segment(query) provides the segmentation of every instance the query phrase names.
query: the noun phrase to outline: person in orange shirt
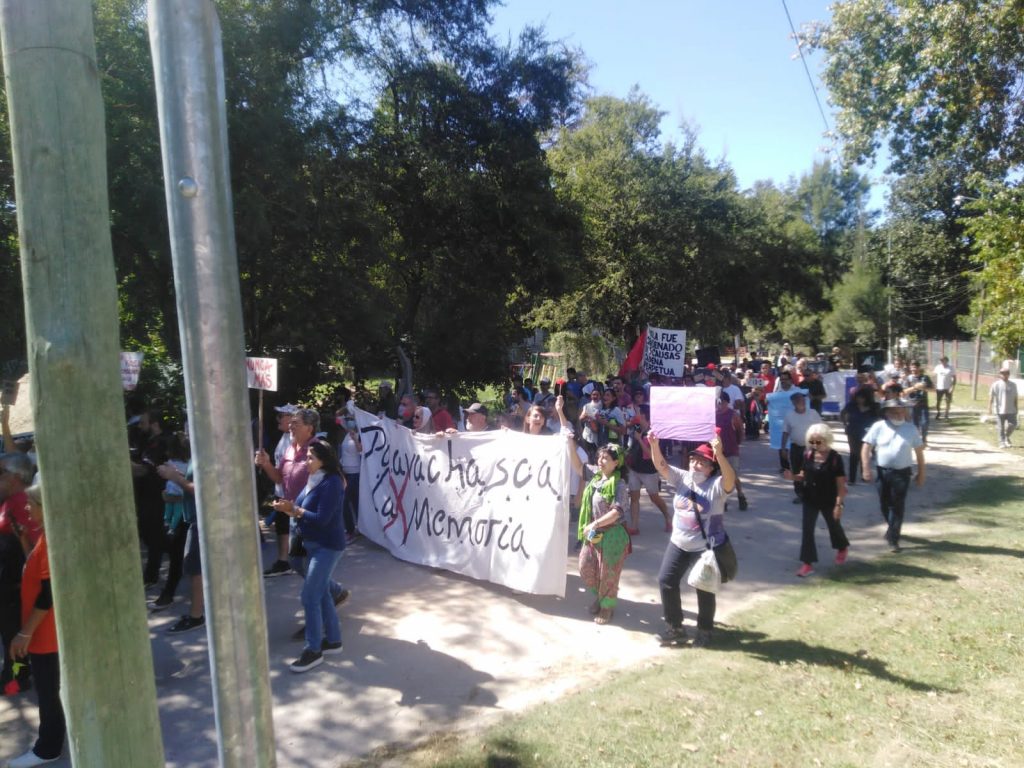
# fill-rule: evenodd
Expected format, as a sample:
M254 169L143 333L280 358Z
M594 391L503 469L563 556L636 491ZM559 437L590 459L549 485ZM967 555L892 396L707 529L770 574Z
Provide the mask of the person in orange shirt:
M40 721L38 738L33 748L8 763L11 768L29 768L56 761L62 754L66 730L65 716L60 699L59 659L40 486L36 483L25 490L27 501L26 508L33 522L44 530L27 557L21 585L22 626L10 646L11 657L17 660L29 658L37 691Z

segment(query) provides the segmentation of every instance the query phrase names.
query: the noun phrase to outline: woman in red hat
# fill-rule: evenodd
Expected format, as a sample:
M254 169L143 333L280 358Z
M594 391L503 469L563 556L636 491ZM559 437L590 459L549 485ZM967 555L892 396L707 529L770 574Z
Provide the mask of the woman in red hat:
M683 627L680 587L683 576L700 557L709 544L713 547L721 545L728 539L724 526L725 501L735 486L736 477L733 468L724 455L721 440L717 437L693 450L689 457L689 468L685 470L670 466L661 451L658 437L650 432L649 437L652 459L661 477L675 488L673 525L659 574L659 582L665 620L668 626L658 637L663 645L681 645L687 637ZM695 647L705 646L710 642L716 608L716 594L697 589L698 608L697 631L693 641Z

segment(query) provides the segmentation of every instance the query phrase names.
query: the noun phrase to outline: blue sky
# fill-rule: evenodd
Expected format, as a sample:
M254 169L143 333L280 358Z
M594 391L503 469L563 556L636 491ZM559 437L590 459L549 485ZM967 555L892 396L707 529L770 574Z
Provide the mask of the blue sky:
M825 128L801 61L792 57L796 52L782 0L635 0L631 4L609 0L505 0L506 6L492 8L494 34L502 41L528 24L543 25L549 37L582 49L592 64L590 79L598 94L625 97L634 84L666 115L662 122L662 141L676 138L682 120L697 128L700 145L712 159L724 158L736 172L741 188L749 188L756 180L769 179L779 184L810 170L815 159L827 157ZM786 0L795 26L813 20L828 21L830 0ZM820 80L821 57L808 61L830 126L835 127L826 91Z

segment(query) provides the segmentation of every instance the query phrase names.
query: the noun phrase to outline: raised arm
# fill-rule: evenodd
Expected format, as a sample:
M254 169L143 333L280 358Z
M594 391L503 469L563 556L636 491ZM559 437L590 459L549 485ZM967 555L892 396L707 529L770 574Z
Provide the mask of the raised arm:
M651 450L651 458L653 463L661 478L667 482L671 482L671 477L669 465L660 449L660 439L653 431L649 431L647 437Z

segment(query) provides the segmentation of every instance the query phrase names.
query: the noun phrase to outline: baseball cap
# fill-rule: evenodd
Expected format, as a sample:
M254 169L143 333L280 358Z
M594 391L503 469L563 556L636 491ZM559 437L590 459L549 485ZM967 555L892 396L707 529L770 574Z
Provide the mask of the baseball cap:
M277 406L273 409L278 413L281 414L293 414L300 410L298 406L290 403L287 403L281 406Z

